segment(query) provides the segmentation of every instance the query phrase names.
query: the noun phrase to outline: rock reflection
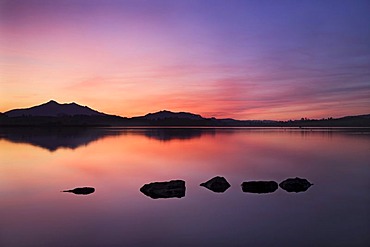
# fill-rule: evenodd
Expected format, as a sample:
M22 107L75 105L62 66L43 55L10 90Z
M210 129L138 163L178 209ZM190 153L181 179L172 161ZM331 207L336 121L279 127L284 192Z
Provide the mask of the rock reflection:
M164 182L155 182L143 185L140 189L141 192L147 196L153 198L151 199L168 198L181 198L185 196L186 187L185 186L185 181L181 180L170 180L172 181Z
M91 194L95 192L95 188L89 187L79 187L81 188L76 188L69 190L65 190L62 192L66 192L73 193L79 195L86 195Z
M307 191L309 187L313 185L306 179L302 179L297 177L295 178L289 178L280 183L279 186L284 190L288 192L294 192L298 193L299 192L303 192Z
M257 194L266 193L270 193L274 192L278 189L278 185L277 182L273 181L250 181L246 182L243 182L241 186L242 186L242 188L243 192L254 193L259 193Z
M224 177L220 177L218 176L211 179L206 182L200 184L200 186L202 186L214 192L221 193L225 192L231 185L228 182Z

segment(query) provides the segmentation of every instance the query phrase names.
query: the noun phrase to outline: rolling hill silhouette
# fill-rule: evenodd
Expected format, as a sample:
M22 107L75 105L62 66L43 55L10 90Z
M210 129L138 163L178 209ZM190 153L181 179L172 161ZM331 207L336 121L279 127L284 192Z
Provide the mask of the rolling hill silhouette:
M141 118L149 120L160 120L172 118L183 119L201 120L205 119L200 115L186 112L172 112L167 110L163 110L155 113L151 113L147 114Z

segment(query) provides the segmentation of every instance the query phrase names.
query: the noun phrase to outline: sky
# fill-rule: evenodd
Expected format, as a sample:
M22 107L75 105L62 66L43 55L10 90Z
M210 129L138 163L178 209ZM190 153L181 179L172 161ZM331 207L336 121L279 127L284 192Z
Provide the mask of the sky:
M53 99L61 103L75 102L106 113L129 117L164 110L193 112L208 117L246 119L273 119L278 120L337 117L370 113L370 1L352 0L304 0L298 1L270 0L131 0L0 0L0 112L37 105Z

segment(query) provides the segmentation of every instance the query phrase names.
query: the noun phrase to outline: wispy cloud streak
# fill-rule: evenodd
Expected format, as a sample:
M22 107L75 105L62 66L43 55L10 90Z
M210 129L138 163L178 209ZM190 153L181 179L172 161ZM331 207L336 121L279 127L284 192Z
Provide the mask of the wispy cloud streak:
M368 1L336 1L335 5L329 2L317 1L301 1L285 3L245 1L165 1L106 1L94 0L88 1L16 0L0 2L0 111L38 104L51 98L67 102L76 101L110 113L131 116L164 109L196 112L208 117L230 117L242 119L285 119L305 117L317 118L355 114L370 113L370 35L368 10L370 6Z

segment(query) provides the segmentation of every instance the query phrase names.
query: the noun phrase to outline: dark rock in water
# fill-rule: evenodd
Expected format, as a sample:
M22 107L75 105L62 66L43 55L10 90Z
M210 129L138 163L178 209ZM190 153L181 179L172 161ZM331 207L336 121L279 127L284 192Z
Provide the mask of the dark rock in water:
M82 188L77 188L70 190L66 190L62 192L68 192L80 195L87 195L95 192L95 188L89 187L80 187Z
M205 187L214 192L216 192L220 193L224 192L231 186L224 177L220 177L218 176L211 179L204 183L202 183L199 185Z
M243 182L241 186L242 186L242 188L243 192L256 193L271 193L277 190L278 189L278 185L277 182L273 181L250 181L248 182Z
M279 184L280 187L288 192L303 192L308 190L308 188L312 185L308 180L295 177L297 178L289 178L285 180Z
M180 198L185 196L185 181L181 180L172 180L168 182L155 182L148 184L146 184L140 188L140 191L147 196L148 196L154 199L163 198Z

